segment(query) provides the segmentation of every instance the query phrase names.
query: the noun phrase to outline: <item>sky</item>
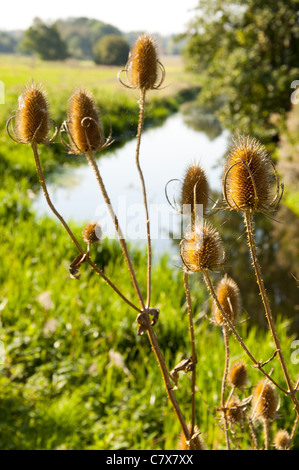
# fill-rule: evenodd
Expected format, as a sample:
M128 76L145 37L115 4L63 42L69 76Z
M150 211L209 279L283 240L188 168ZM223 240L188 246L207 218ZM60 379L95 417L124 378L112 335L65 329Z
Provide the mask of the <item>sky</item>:
M185 31L185 26L192 18L194 14L194 7L198 5L199 0L89 0L78 1L74 0L53 0L49 1L37 0L25 0L3 1L2 5L0 19L0 30L6 30L27 29L32 23L34 17L38 17L44 21L53 21L69 17L78 17L83 16L97 19L117 27L123 32L136 31L146 31L150 33L159 33L163 35L176 34Z

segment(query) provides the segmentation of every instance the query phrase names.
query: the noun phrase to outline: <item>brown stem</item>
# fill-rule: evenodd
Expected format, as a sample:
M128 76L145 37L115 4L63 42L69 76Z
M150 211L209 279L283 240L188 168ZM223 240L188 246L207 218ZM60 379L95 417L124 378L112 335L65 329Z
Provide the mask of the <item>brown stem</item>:
M75 245L81 254L85 254L85 251L80 244L76 238L74 234L64 219L54 206L49 195L45 179L38 154L37 145L35 141L31 143L32 148L37 172L42 190L46 200L50 208L54 214L60 221L66 230ZM88 255L86 261L94 270L98 274L102 277L105 281L126 303L139 312L141 311L130 301L126 298L112 282L92 261Z
M164 358L161 351L155 334L150 321L148 313L147 314L145 310L144 315L145 313L144 319L145 318L147 332L152 348L154 352L159 365L168 397L170 400L177 417L180 423L183 432L187 441L189 441L191 437L189 430L181 410L174 394L173 387L170 378L168 370L166 366Z
M228 425L226 412L225 407L226 407L225 398L226 383L227 379L229 364L229 333L228 329L226 325L223 325L222 329L223 333L225 352L225 360L223 376L222 380L221 395L221 406L223 410L224 423L225 435L227 450L230 450L230 444L228 432Z
M258 261L256 245L253 230L253 213L250 211L246 211L244 215L244 219L252 261L260 293L264 307L266 317L274 343L278 352L278 355L288 389L288 393L293 391L293 387L292 383L285 360L284 356L282 352L280 342L277 334L274 320L272 314L269 301L264 284L262 275L261 268ZM296 394L290 394L291 398L295 407L297 414L299 414L299 403L295 395Z
M269 450L269 421L266 419L264 419L263 422L264 433L265 445L265 450Z
M188 274L185 270L184 272L183 278L184 280L184 286L186 295L188 314L190 339L192 355L192 387L192 409L191 432L191 437L194 433L195 423L195 399L196 377L196 371L197 357L195 345L194 328L193 323L193 319L192 304L190 290Z
M260 362L257 361L251 353L236 330L233 324L222 307L219 301L212 283L210 277L209 272L206 268L203 272L204 279L208 289L217 306L225 320L229 328L247 355L254 364L256 368L258 368L273 384L285 394L288 394L288 391L284 390L270 375L265 372Z
M94 172L109 212L114 223L119 239L122 249L124 257L128 267L132 282L134 287L141 306L141 309L144 310L144 303L142 295L138 284L133 266L130 257L126 242L124 237L117 217L114 211L109 197L94 156L92 152L87 152L86 156Z
M143 198L145 210L146 219L147 241L147 300L146 304L147 308L150 306L151 294L151 248L150 225L150 221L148 208L146 188L143 173L141 168L139 159L140 155L140 151L141 137L143 128L144 118L145 98L146 90L142 88L140 92L139 107L139 116L137 132L136 159L136 164L139 175L141 181Z

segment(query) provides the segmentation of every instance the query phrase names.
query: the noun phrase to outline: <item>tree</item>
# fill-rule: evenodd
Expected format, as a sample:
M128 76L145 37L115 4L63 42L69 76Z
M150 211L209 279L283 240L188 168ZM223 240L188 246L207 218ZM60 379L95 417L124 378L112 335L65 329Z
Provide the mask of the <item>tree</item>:
M40 58L44 60L63 60L67 58L68 54L66 44L62 39L55 24L51 25L47 25L37 18L35 18L33 24L29 29L25 31L22 43L22 48L24 51L37 53Z
M187 44L185 52L189 68L199 73L202 90L199 96L200 104L206 106L212 103L217 103L218 109L217 113L224 126L232 131L238 129L262 139L266 143L277 138L277 130L271 121L273 113L277 113L283 116L290 108L291 84L299 75L298 51L299 47L299 0L201 0L196 10L198 13L186 32Z
M94 56L94 60L96 64L111 65L124 65L128 58L130 48L128 42L123 38L117 35L111 35L109 34L100 39L94 46L93 50Z

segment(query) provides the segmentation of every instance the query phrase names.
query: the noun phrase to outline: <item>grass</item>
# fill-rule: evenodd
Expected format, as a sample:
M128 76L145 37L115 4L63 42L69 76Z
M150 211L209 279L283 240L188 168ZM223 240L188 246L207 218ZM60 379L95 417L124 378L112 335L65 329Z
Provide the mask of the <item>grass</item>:
M136 312L123 303L106 284L86 267L82 267L80 281L69 278L68 266L77 253L60 225L52 219L36 218L31 209L30 192L38 187L31 151L28 147L10 143L4 131L5 121L15 109L18 95L31 77L43 82L48 91L53 117L60 123L65 117L67 99L75 83L81 82L95 93L97 100L108 113L120 142L133 132L137 117L137 97L135 93L119 87L115 77L118 69L94 67L89 63L49 64L29 59L5 57L0 66L0 78L6 84L6 104L0 106L0 169L3 176L0 189L1 259L0 282L0 338L5 348L5 362L0 368L0 449L176 449L179 427L166 396L157 362L145 336L137 336ZM211 312L208 295L200 277L193 276L191 281L195 316L195 334L199 359L197 405L197 423L210 447L217 449L224 445L223 435L206 405L218 417L216 408L219 404L223 363L223 343L221 330L213 326L205 316L203 311ZM187 313L181 271L165 257L153 269L153 302L160 310L160 318L155 330L170 370L182 359L190 355ZM92 252L97 262L128 297L133 300L134 295L118 243L105 240ZM175 82L186 83L180 64L173 61L166 70L173 87L165 88L160 97L153 93L149 117L154 124L178 106L181 89ZM239 327L240 334L247 339L246 344L262 361L271 357L274 348L269 333L247 321ZM41 150L47 175L67 159L59 145ZM182 373L176 394L187 417L191 417L190 376ZM290 362L292 337L287 337L287 319L279 318L278 329L292 376L296 376L296 365ZM145 254L131 247L134 262L142 288L146 289ZM289 401L282 396L279 420L275 422L273 432L283 421L289 431L292 425L292 410ZM249 365L248 396L261 375ZM231 344L231 361L244 356L232 337ZM79 238L83 227L73 226ZM276 379L283 380L277 366ZM248 439L244 438L243 449L248 448Z

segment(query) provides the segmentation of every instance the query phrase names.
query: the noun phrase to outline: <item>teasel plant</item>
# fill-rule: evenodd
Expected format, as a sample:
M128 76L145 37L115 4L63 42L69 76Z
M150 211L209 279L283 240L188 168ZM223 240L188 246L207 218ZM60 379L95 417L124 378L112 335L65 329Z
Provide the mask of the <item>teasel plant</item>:
M228 209L238 211L243 214L249 248L259 290L263 304L266 318L276 349L275 353L279 359L287 387L284 393L290 397L296 411L298 421L299 403L296 393L298 389L298 382L295 387L290 376L277 332L269 300L264 283L261 267L259 263L254 232L254 214L259 212L267 216L272 216L278 206L283 194L283 184L280 184L279 177L274 164L268 155L264 146L257 140L249 136L237 135L232 141L229 151L227 152L222 181L223 197Z

